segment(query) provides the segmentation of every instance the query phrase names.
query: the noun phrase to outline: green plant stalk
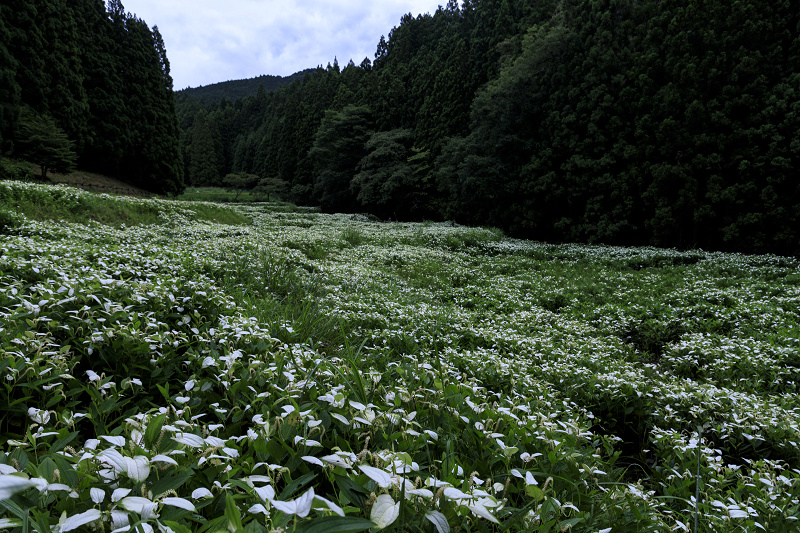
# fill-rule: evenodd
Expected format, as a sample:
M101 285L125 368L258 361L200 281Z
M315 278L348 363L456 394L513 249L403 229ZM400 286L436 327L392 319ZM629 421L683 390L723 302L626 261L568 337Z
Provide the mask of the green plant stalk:
M695 508L694 533L697 533L698 529L699 513L700 481L700 440L702 436L702 427L699 427L698 445L697 454L697 462L696 485L695 504Z

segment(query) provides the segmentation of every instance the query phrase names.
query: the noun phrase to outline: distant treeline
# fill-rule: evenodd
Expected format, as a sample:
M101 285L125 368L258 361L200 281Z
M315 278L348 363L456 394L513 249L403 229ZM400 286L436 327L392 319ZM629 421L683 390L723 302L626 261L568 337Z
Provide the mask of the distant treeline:
M293 202L321 205L326 211L370 211L380 216L405 219L446 218L465 223L498 226L515 235L544 240L707 248L797 254L800 223L800 3L789 0L750 0L746 2L646 0L466 0L460 6L453 0L432 15L406 16L378 45L374 61L327 66L275 91L207 105L190 98L182 98L178 109L188 181L195 185L216 184L228 172L246 172L285 181Z
M264 75L248 79L226 81L204 86L186 88L176 92L178 99L187 96L199 100L205 104L221 102L225 98L233 100L257 94L259 86L263 86L268 93L295 80L302 80L306 74L313 72L313 69L307 69L285 77L269 75Z
M75 0L1 0L0 5L0 154L29 160L52 169L76 165L81 169L104 173L156 193L175 194L183 190L183 167L180 159L178 127L169 66L163 40L157 28L150 29L144 21L125 11L119 0Z

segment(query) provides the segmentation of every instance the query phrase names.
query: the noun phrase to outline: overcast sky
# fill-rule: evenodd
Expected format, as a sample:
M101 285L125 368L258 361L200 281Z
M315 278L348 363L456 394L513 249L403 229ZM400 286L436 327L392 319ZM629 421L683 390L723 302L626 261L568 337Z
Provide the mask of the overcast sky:
M336 57L343 68L351 58L357 65L366 57L372 60L381 35L388 36L389 31L398 24L403 14L433 13L440 4L446 4L447 0L121 0L125 9L143 19L150 27L157 26L164 39L176 90L235 79L251 78L265 74L285 76L304 69L325 66Z

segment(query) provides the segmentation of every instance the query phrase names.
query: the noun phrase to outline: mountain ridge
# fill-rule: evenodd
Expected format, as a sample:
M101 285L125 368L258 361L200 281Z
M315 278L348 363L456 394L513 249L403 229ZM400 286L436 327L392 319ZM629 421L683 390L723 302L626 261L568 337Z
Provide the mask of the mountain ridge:
M289 83L295 80L301 80L316 69L308 68L287 76L261 75L253 78L223 81L204 86L190 87L174 92L195 98L205 103L216 103L225 98L233 100L257 94L259 85L264 85L265 90L269 92Z

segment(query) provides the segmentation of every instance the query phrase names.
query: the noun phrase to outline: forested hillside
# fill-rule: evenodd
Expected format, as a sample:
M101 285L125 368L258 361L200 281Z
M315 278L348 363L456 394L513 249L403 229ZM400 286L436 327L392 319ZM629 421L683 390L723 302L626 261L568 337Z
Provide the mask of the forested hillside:
M200 100L204 103L219 103L225 98L233 100L257 94L259 86L263 85L267 93L295 80L302 80L306 74L313 72L313 69L307 69L288 76L283 76L264 75L246 79L225 81L205 86L191 87L176 91L176 98L189 97Z
M800 98L800 5L791 1L563 0L453 0L433 14L406 16L378 45L374 61L328 66L273 92L208 105L186 98L178 108L187 181L199 185L219 183L228 172L247 172L284 185L293 201L321 206L327 211L368 211L383 217L452 219L463 223L498 226L512 234L544 240L685 247L797 254L800 222Z
M66 171L76 167L109 175L154 192L173 195L183 189L183 168L180 160L178 127L169 65L163 40L157 27L149 28L145 21L125 11L120 0L111 0L106 4L101 0L2 0L0 4L0 155L27 160L53 170Z

